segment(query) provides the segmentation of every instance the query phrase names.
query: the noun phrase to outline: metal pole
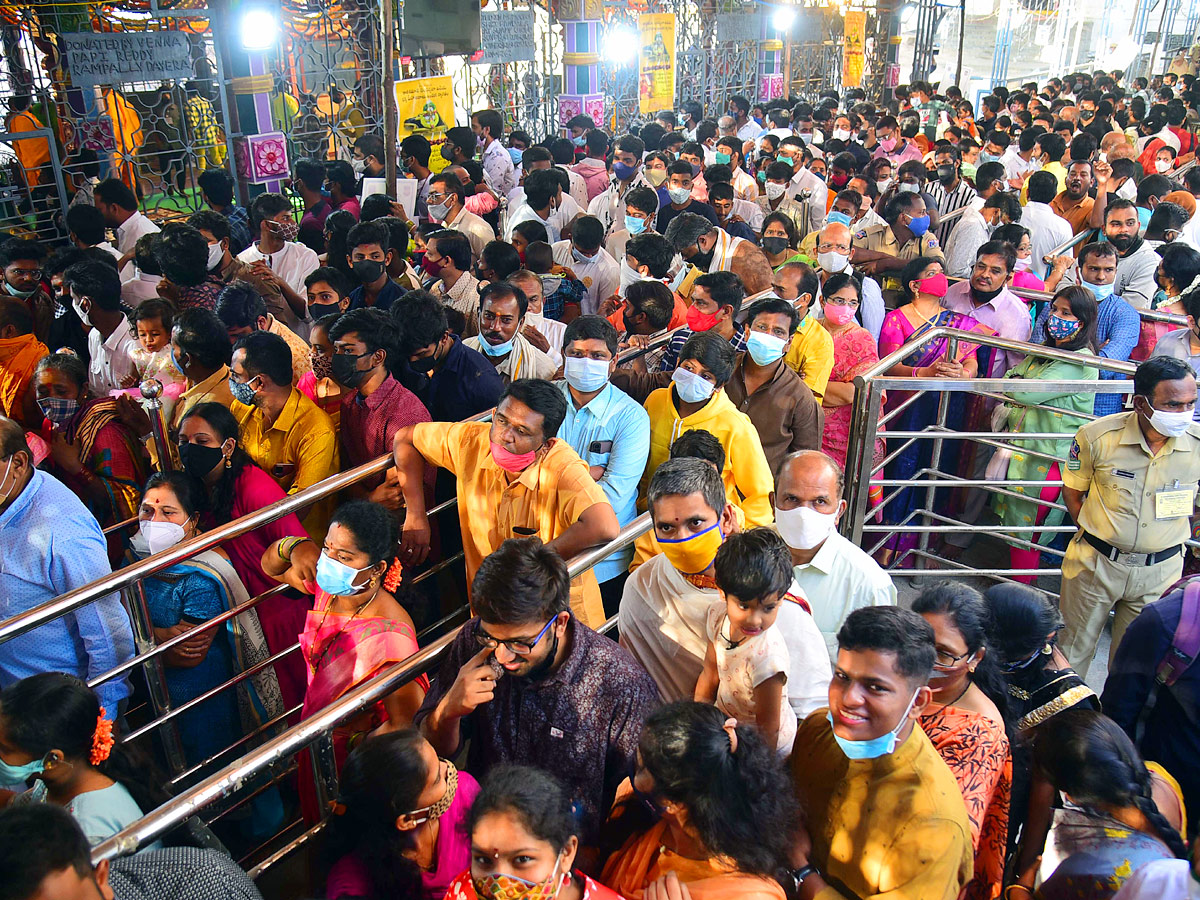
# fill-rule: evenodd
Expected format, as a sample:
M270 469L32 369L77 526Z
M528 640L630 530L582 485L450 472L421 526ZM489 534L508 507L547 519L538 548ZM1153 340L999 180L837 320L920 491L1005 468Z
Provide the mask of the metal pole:
M391 199L396 199L397 163L397 113L394 94L395 68L394 58L395 42L394 13L395 9L393 0L382 0L381 11L381 27L383 46L383 88L385 163L386 193ZM410 217L415 214L415 210L404 210Z
M1166 21L1168 9L1172 7L1173 3L1178 2L1178 0L1163 0L1163 10L1160 19L1160 23L1155 42L1153 46L1149 62L1148 73L1153 75L1158 49L1163 39L1163 29Z
M930 467L931 472L937 474L939 466L944 438L941 433L945 426L950 396L950 391L942 391L939 397L936 424L938 431L938 436L933 439ZM958 339L952 336L948 339L946 358L952 360L957 359ZM937 487L932 485L926 489L925 509L933 509ZM919 541L919 547L922 552L928 552L929 532L922 532ZM931 524L929 517L925 516L926 524ZM923 569L925 560L922 556L921 563Z
M144 407L150 419L152 437L158 458L160 472L171 472L174 468L173 461L167 436L167 430L161 398L163 388L160 382L152 378L148 378L140 383L139 389L144 401Z
M955 85L961 85L963 63L965 34L966 0L960 0L960 19L958 35L957 61L956 66Z
M155 646L153 628L141 580L123 589L122 594L129 615L137 649L139 654L150 652ZM165 667L162 655L156 655L142 666L151 704L157 718L171 709L170 695L165 676ZM182 772L187 765L176 722L168 722L160 733L165 758L174 773Z

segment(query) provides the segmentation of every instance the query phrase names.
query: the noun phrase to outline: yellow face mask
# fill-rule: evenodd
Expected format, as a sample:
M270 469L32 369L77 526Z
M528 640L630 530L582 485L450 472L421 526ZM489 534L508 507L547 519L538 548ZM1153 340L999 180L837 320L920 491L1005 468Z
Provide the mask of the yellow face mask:
M685 575L695 575L705 571L712 563L723 541L724 537L719 521L690 537L672 540L655 538L662 551L676 570Z

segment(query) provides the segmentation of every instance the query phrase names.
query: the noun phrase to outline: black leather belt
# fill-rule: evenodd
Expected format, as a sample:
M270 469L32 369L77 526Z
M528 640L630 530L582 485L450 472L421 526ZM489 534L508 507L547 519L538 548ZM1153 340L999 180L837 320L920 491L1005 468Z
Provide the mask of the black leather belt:
M1129 566L1150 566L1168 559L1180 553L1183 548L1182 544L1178 545L1153 553L1138 553L1122 551L1118 548L1085 531L1082 537L1101 554L1110 560Z

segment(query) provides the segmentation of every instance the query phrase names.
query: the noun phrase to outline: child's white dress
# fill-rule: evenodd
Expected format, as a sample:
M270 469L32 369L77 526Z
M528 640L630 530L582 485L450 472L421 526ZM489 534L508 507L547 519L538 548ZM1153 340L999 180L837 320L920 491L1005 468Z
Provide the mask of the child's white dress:
M744 639L735 647L730 647L726 602L722 600L709 607L706 622L707 638L714 645L719 683L716 704L721 711L743 723L758 723L753 694L756 687L777 674L782 673L785 681L780 700L780 724L776 749L782 755L790 754L797 729L797 718L790 705L786 688L786 681L790 668L790 655L782 634L774 625L761 634Z

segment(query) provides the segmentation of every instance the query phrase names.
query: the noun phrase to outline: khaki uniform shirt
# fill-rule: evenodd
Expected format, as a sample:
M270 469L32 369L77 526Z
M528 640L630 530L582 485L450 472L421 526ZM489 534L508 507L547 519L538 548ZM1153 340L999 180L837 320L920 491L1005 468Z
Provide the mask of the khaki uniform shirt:
M1079 516L1081 529L1125 552L1154 553L1176 546L1189 538L1191 531L1189 515L1193 512L1200 469L1200 424L1193 424L1182 437L1170 439L1156 456L1152 456L1134 411L1104 417L1081 427L1073 441L1062 477L1065 486L1087 493ZM1190 491L1191 497L1183 514L1162 515L1164 499L1170 499L1170 494L1160 495L1160 491Z
M941 246L932 231L928 231L919 238L915 237L900 245L891 227L886 224L861 227L852 232L852 247L884 253L908 261L920 256L938 260L944 262L944 255ZM898 272L891 272L875 276L885 294L885 301L889 299L887 292L897 292L902 289Z

